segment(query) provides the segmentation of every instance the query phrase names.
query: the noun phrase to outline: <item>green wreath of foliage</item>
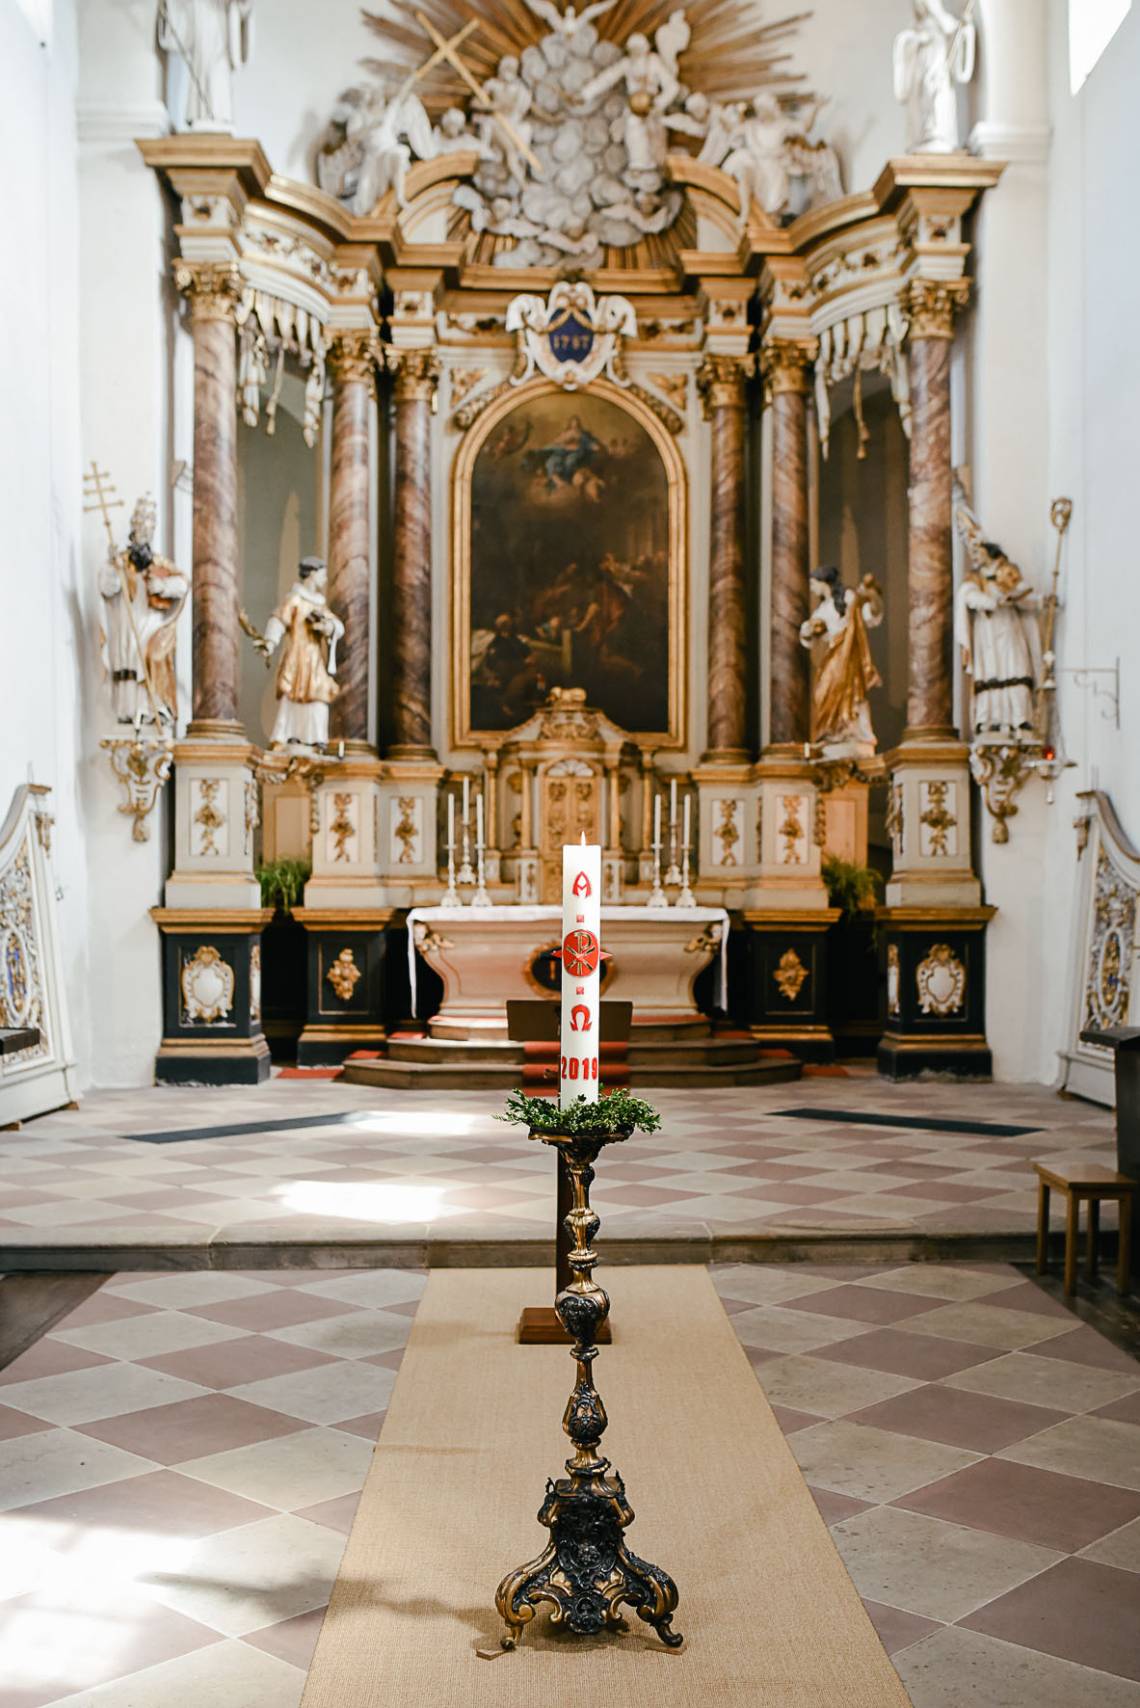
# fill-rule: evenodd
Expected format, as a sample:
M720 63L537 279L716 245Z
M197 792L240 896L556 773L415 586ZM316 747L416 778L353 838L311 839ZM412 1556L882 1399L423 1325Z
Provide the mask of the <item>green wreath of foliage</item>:
M564 1134L588 1134L658 1130L661 1124L660 1114L651 1104L619 1088L603 1095L594 1103L581 1096L572 1104L561 1106L556 1099L528 1095L520 1090L508 1094L504 1113L496 1116L496 1120L527 1127L534 1131Z

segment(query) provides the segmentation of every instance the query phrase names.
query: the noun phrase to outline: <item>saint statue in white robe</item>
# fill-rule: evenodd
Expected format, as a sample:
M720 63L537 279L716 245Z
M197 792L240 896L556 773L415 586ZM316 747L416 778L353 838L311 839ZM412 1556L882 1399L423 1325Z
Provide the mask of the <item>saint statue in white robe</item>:
M100 574L99 590L105 607L105 644L115 717L119 723L173 725L178 714L174 654L177 621L189 594L190 582L171 561L152 552L156 514L153 500L144 496L134 508L127 547L113 555Z
M1036 732L1036 692L1041 680L1040 643L1033 590L999 544L986 538L960 487L955 499L955 520L969 555L971 570L959 587L955 604L955 634L970 683L970 735L1031 740Z
M232 72L248 60L251 48L253 0L160 0L158 15L158 46L181 59L185 68L186 90L183 120L177 129L228 132L233 130Z

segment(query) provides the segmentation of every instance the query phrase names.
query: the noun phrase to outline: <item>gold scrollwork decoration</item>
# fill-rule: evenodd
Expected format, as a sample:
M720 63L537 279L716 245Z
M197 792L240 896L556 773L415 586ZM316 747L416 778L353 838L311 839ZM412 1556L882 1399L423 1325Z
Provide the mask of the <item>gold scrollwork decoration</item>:
M109 753L113 774L126 789L127 799L119 804L118 811L132 818L132 840L141 843L149 839L147 820L157 801L160 791L170 775L173 758L172 744L167 740L154 741L136 736L132 739L126 738L103 739L100 744Z
M992 840L999 845L1009 841L1008 820L1017 814L1018 808L1016 797L1034 770L1036 761L1040 756L1040 748L1034 745L1013 742L997 744L979 744L970 753L970 770L993 820Z
M810 973L794 948L788 948L782 955L773 974L773 978L782 996L790 1003L794 1003Z
M326 977L338 998L344 1002L350 1001L355 987L362 975L355 961L354 953L351 947L345 947L337 955L328 969Z
M964 1005L967 983L966 968L950 946L944 943L933 945L916 969L916 981L919 1005L923 1014L939 1017L945 1017L961 1011Z
M180 976L183 1016L183 1024L213 1025L223 1022L232 1010L235 984L234 971L216 946L202 943L193 955L183 961Z

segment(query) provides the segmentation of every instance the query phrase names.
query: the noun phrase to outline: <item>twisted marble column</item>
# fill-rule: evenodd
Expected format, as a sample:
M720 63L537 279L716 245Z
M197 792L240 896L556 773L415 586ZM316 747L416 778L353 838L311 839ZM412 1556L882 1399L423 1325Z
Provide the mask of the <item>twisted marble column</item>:
M339 663L340 693L331 708L331 734L350 743L371 744L368 715L371 652L370 597L371 496L369 406L374 391L375 335L371 330L342 330L333 335L327 354L332 384L332 413L328 559L330 603L346 625Z
M708 625L708 717L706 762L735 761L747 757L747 631L745 569L745 368L740 358L712 353L704 358L697 376L704 414L711 424L711 508Z
M967 299L968 283L919 280L908 286L903 305L909 319L909 361L911 404L911 432L909 470L908 677L906 742L953 738L952 681L953 578L952 565L952 468L950 408L950 368L955 309Z
M771 340L762 347L761 360L767 404L771 411L772 469L772 512L769 673L769 746L801 749L810 734L810 678L808 653L800 644L800 627L809 614L809 564L807 404L814 348L789 340Z
M431 406L439 375L439 359L432 350L399 351L394 390L395 410L395 495L394 504L393 647L394 693L392 758L435 758L431 742Z
M175 267L175 285L188 297L194 357L192 604L193 662L191 737L240 735L238 716L240 653L237 510L236 309L242 295L239 270L229 263L192 263L179 260Z

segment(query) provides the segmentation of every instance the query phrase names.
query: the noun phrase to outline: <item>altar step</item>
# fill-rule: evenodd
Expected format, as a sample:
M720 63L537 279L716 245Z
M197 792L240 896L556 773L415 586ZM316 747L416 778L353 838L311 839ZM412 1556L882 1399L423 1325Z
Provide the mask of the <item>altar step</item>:
M388 1041L384 1055L348 1057L341 1076L345 1082L391 1088L444 1090L513 1089L522 1083L526 1058L522 1045L504 1040L465 1041L428 1038L397 1037ZM638 1088L674 1086L691 1088L782 1083L800 1079L803 1065L784 1051L762 1050L752 1038L737 1034L726 1036L707 1035L693 1039L661 1038L633 1039L628 1050L629 1084Z

